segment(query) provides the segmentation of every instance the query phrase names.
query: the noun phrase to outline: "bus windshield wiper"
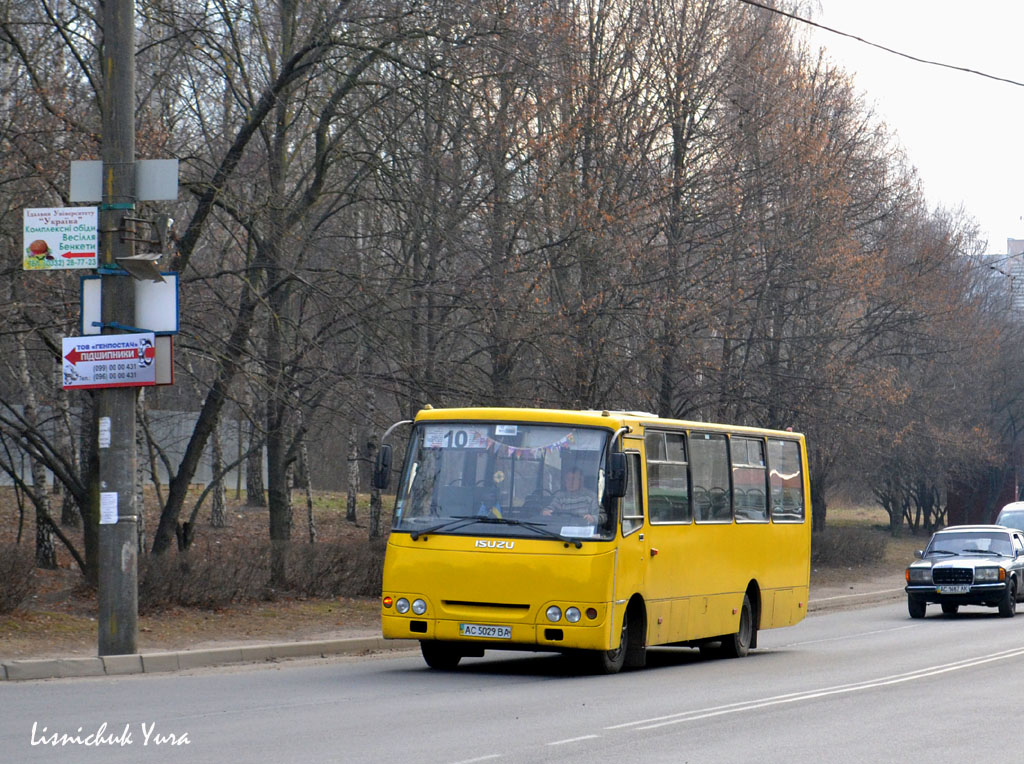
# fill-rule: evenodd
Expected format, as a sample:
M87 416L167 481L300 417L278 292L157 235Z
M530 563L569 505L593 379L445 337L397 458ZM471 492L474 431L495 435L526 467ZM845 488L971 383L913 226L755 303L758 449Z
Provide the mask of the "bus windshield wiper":
M421 536L433 533L440 530L457 528L475 521L481 520L484 518L473 516L450 516L448 519L429 528L422 530L415 531L410 534L411 539L415 541Z
M477 519L481 522L486 523L512 525L525 527L547 538L564 542L574 544L576 548L582 548L582 543L577 539L571 539L564 536L551 530L545 525L541 523L504 518L500 518L485 516Z
M422 536L442 530L454 530L473 523L509 525L526 527L542 536L555 540L574 544L576 548L582 548L582 543L577 539L571 539L548 529L544 524L505 518L499 518L491 516L452 516L447 520L429 528L411 533L410 538L415 541Z

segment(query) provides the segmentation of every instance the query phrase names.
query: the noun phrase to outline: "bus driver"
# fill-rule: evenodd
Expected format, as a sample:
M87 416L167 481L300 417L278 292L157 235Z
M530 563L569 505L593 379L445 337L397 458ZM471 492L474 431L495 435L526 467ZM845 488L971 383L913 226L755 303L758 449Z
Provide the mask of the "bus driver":
M595 493L583 490L583 470L575 465L567 470L564 477L564 489L556 493L551 502L542 512L542 516L551 516L556 513L568 515L580 520L584 523L592 525L598 521L599 517L604 520Z

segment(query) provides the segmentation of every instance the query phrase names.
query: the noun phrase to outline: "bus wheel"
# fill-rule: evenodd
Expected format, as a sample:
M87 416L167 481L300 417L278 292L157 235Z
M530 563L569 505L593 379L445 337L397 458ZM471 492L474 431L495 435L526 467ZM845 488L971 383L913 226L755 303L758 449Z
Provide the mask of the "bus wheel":
M451 670L456 668L462 657L461 653L451 645L442 642L423 640L420 644L423 657L425 661L430 668L441 670Z
M596 651L593 662L596 672L604 674L614 674L619 672L624 665L629 647L629 616L628 612L624 615L619 647L615 649Z
M743 601L738 630L737 632L724 638L721 644L721 652L724 657L734 658L746 656L749 652L753 640L754 630L754 622L749 597L745 595Z

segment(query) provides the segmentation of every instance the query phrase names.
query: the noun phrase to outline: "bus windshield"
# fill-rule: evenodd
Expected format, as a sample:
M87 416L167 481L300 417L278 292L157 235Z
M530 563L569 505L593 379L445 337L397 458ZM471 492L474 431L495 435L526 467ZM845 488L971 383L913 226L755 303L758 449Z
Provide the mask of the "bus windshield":
M478 422L420 423L413 431L397 496L394 518L395 531L465 534L525 538L611 539L615 532L615 500L603 501L605 454L610 433L603 429L537 424Z

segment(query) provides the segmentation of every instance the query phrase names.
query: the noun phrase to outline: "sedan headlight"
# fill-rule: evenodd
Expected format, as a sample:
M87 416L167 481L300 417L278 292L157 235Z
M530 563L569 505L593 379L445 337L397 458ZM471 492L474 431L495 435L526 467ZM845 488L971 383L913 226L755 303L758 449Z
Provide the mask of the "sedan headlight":
M1005 580L1006 573L1004 568L1000 567L980 567L975 569L975 582L996 582Z
M911 567L907 569L907 583L913 585L924 585L932 583L932 573L930 567L921 566L919 567Z

